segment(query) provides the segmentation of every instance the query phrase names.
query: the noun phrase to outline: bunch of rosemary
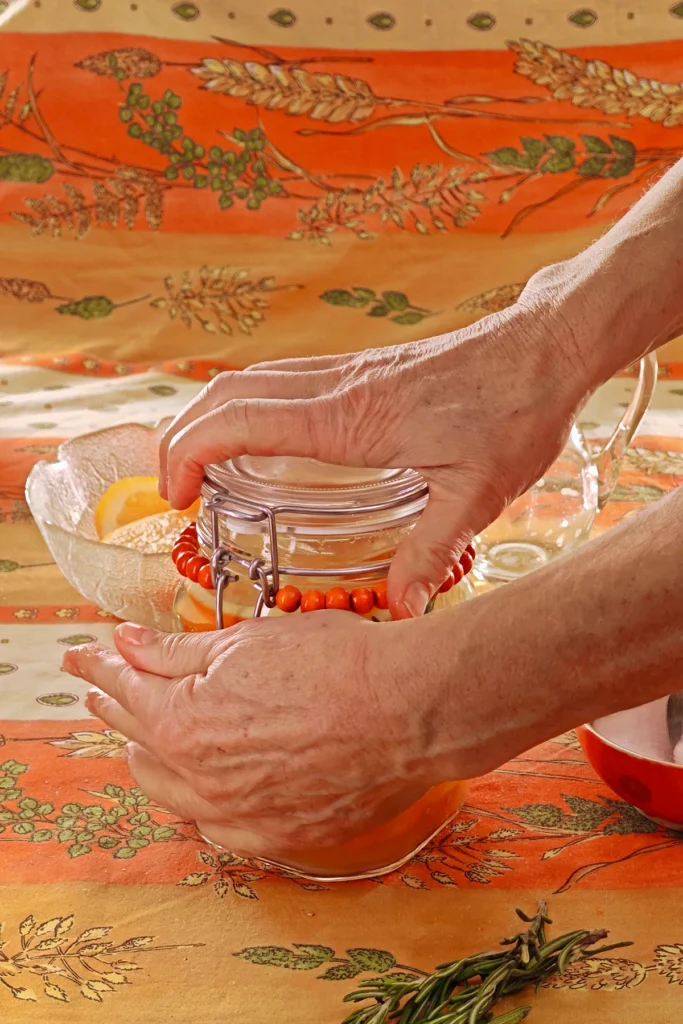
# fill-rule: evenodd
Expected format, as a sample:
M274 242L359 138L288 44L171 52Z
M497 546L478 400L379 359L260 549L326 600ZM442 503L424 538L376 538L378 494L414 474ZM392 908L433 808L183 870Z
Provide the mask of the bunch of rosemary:
M606 931L577 930L549 941L544 930L550 922L545 902L541 901L536 916L530 917L518 909L516 914L528 927L518 934L502 940L503 950L481 953L441 965L430 975L420 977L402 972L396 972L361 982L359 988L345 997L344 1002L373 1002L350 1013L343 1024L488 1024L520 1024L530 1012L531 1006L518 1007L496 1016L490 1011L499 1000L532 985L537 989L550 976L563 973L571 963L599 955L607 951L632 945L627 941L591 949L608 936Z

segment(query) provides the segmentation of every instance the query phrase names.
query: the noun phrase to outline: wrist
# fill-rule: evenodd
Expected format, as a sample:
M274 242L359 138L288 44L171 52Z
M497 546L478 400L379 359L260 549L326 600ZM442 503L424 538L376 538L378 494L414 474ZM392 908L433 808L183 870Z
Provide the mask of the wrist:
M531 278L519 302L538 309L551 308L564 324L573 356L584 376L588 391L593 390L624 368L683 332L683 315L680 298L683 281L683 263L680 258L680 238L683 221L683 161L679 161L615 226L583 252L571 259L545 268Z
M572 259L547 266L531 276L518 302L541 323L553 322L559 341L551 355L576 382L582 398L590 394L620 369L613 349L600 343L606 311L601 297L602 287L595 287L594 280L595 268L589 265L584 253Z

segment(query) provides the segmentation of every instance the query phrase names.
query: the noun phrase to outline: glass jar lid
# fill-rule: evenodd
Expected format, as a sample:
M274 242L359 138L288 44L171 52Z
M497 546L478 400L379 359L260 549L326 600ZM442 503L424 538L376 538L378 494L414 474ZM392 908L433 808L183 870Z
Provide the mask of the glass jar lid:
M387 572L394 549L424 509L428 494L427 484L416 471L396 469L380 470L326 465L311 459L277 458L257 458L245 456L229 462L206 467L197 531L201 547L211 553L212 579L215 583L217 608L222 606L222 592L228 583L238 581L240 571L260 585L259 607L272 607L279 588L280 570L291 576L360 579Z
M413 470L346 467L321 463L313 459L280 457L263 458L244 456L231 461L206 467L207 489L217 494L250 501L274 510L286 507L295 510L328 513L390 511L418 503L418 508L410 508L411 514L422 510L426 501L427 488L424 479Z

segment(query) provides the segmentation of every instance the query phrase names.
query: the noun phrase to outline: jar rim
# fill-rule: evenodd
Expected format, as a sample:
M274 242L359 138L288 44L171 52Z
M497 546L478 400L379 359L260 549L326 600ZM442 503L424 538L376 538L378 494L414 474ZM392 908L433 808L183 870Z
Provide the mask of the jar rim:
M428 500L426 481L413 469L375 469L327 465L312 459L255 458L243 456L224 463L207 466L205 489L213 495L245 499L266 508L275 510L283 506L296 510L324 513L359 512L385 506L388 513L395 509L405 513L405 506L417 504L420 512Z

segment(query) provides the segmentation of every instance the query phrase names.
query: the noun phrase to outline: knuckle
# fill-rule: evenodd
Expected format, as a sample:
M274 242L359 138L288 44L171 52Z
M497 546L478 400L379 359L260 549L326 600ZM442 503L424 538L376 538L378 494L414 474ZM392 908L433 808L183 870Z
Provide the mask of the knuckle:
M232 398L222 406L222 420L226 429L243 437L249 434L250 427L254 422L254 414L258 407L258 403L244 398Z
M237 381L240 375L240 371L223 371L215 376L205 387L203 394L212 398L221 400L225 400L226 394L234 390Z

